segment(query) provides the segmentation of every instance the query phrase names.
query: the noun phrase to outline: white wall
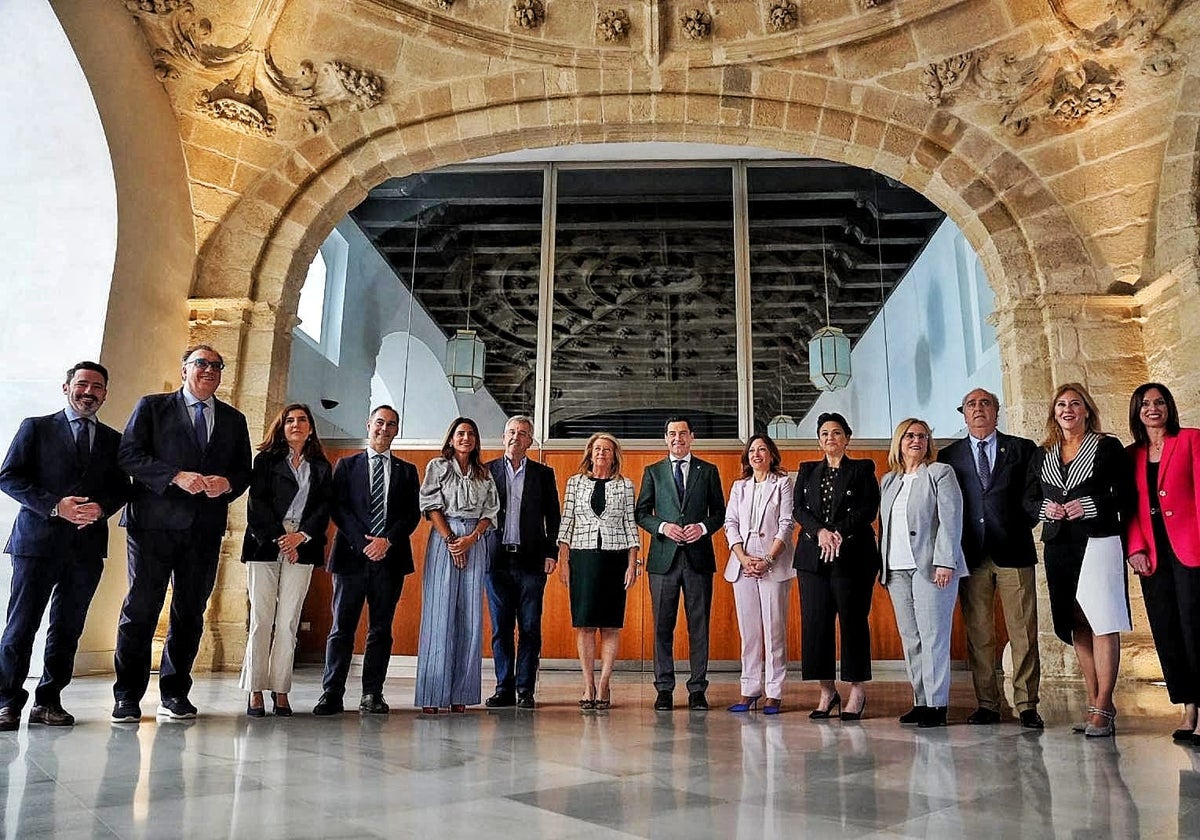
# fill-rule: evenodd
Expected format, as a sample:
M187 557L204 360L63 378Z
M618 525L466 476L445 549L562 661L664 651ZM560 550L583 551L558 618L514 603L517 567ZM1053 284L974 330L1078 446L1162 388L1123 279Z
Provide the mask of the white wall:
M816 418L824 411L842 412L859 438L890 439L895 424L910 415L927 420L938 438L962 436L966 429L957 410L966 391L981 386L1003 396L999 351L993 327L985 321L994 309L993 294L978 259L956 226L947 218L852 351L852 381L847 389L823 394L798 424L801 438L814 438Z
M442 364L447 337L353 221L345 218L335 230L346 241L345 277L339 324L324 323L326 333L336 336L337 346L329 355L298 330L294 336L288 383L288 400L311 405L323 438L363 438L370 407L386 402L401 411L400 439L440 441L454 417L461 415L475 418L485 438L500 438L505 420L505 412L485 388L474 394L456 394L449 386ZM322 398L337 400L340 405L328 411L319 405ZM337 306L327 306L326 319L337 315ZM327 300L338 291L330 287Z
M0 335L0 444L6 449L22 417L53 412L65 405L60 385L69 366L82 359L100 359L117 243L116 188L105 135L87 80L57 18L46 0L3 0L0 19L0 103L0 231L0 298L3 302ZM0 538L7 539L18 505L0 493ZM11 565L0 562L0 609L7 601ZM103 408L99 418L120 429L126 418L110 416Z

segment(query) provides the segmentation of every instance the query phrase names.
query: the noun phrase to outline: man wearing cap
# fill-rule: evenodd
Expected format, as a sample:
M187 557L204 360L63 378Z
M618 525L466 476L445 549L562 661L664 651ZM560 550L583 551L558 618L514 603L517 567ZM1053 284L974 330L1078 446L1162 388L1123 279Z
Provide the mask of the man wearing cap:
M1022 499L1029 461L1037 447L1033 441L997 431L999 399L986 389L976 388L965 396L959 409L965 419L969 436L940 450L937 459L953 468L962 489L964 508L962 545L971 575L960 580L960 600L966 633L968 661L979 706L967 719L968 724L986 725L1000 722L1001 690L996 669L995 599L1000 599L1012 652L1014 702L1022 727L1042 730L1044 723L1037 711L1040 674L1037 629L1035 567L1037 560L1032 534L1034 523L1024 511Z

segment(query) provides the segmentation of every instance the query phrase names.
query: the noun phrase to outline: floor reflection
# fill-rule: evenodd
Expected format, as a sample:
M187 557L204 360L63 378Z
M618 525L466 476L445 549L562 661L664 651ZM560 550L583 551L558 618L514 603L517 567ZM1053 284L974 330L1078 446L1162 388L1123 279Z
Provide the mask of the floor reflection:
M485 834L492 838L576 838L977 837L983 838L1094 837L1200 837L1200 751L1169 740L1176 718L1162 690L1132 684L1121 688L1122 726L1117 738L1085 739L1068 728L1080 715L1076 685L1043 687L1046 732L1029 732L1009 723L991 727L954 726L922 731L901 727L894 720L910 700L905 682L883 680L872 685L871 717L859 723L807 719L817 688L794 683L785 715L731 714L719 709L738 695L737 679L725 674L709 689L715 711L654 713L652 685L625 677L618 705L608 712L581 712L574 703L575 676L548 673L538 691L539 710L470 711L467 715L424 717L406 709L389 715L247 720L234 674L201 678L194 698L204 713L196 722L111 725L106 721L108 680L82 679L72 688L70 706L81 722L73 731L42 728L0 734L0 835L7 837L419 837ZM959 721L971 707L970 682L957 675L951 698ZM302 672L294 697L318 696L319 673ZM412 681L395 680L388 697L404 698Z

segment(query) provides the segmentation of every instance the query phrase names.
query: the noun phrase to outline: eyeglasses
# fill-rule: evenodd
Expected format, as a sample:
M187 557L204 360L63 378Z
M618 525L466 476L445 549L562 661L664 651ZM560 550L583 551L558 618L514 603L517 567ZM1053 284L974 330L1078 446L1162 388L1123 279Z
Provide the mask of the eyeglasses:
M926 433L906 432L903 436L903 440L912 440L923 441L928 440L930 436Z
M193 366L202 371L210 368L216 371L222 371L225 367L224 361L212 361L202 358L196 358L185 363Z

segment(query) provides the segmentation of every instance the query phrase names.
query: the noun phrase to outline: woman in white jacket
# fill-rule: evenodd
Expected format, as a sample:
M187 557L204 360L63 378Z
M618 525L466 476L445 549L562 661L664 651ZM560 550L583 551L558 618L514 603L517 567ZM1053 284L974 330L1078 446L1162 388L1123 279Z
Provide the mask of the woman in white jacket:
M728 708L732 712L746 712L755 708L765 692L764 714L777 714L780 710L787 663L786 644L787 607L791 580L797 575L792 563L793 495L792 482L781 466L780 450L768 435L756 434L750 438L741 456L742 476L732 485L724 527L731 552L724 577L733 584L735 604L741 639L741 700Z

